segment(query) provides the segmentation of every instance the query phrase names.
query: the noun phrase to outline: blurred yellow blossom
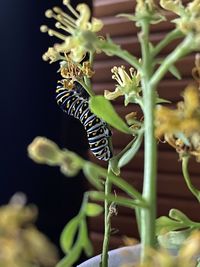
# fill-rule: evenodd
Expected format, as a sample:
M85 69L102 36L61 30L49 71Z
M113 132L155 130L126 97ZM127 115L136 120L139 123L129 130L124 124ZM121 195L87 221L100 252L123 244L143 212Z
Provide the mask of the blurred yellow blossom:
M124 265L121 267L196 267L197 265L197 259L200 254L200 233L198 230L197 232L193 232L191 235L183 244L177 255L178 256L171 255L167 250L159 249L158 250L150 249L148 251L148 260L143 263L139 264L134 264Z
M167 107L161 106L157 106L155 113L155 119L156 129L155 133L158 138L164 135L166 141L171 145L176 148L178 153L182 154L187 153L196 156L198 162L200 159L200 99L199 90L195 86L191 85L185 89L183 95L184 101L177 104L177 109L171 109Z
M54 267L58 260L57 250L51 242L40 232L37 229L33 224L36 219L37 215L37 211L36 207L32 205L24 206L25 202L18 200L24 196L20 194L16 194L11 200L9 204L0 207L0 266L5 267Z

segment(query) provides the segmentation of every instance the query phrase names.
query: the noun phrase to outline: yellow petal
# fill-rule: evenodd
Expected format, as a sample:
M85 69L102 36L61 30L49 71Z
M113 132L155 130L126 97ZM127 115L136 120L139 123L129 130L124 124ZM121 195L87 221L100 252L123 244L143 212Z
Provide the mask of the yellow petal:
M123 94L120 90L116 89L115 91L111 92L109 90L105 90L104 93L105 98L109 100L113 100L120 96L124 95Z
M79 18L77 19L76 24L79 28L83 30L87 30L88 24L90 17L91 13L89 8L87 4L82 3L82 4L77 5L76 9L80 14Z

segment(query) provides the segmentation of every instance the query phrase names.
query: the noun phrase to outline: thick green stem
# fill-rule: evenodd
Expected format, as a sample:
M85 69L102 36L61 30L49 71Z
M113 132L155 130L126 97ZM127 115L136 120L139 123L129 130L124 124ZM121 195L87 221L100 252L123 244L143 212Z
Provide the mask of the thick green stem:
M148 21L144 20L141 22L142 27L142 31L140 34L140 40L142 51L143 73L142 80L142 84L144 104L144 142L145 146L144 159L144 172L143 191L142 195L144 200L148 203L148 208L142 209L140 214L141 222L141 243L142 247L141 254L141 260L144 261L147 257L147 247L155 247L155 230L156 208L156 186L157 164L157 153L156 142L154 134L154 111L156 99L155 92L155 88L150 85L150 79L153 71L152 66L152 60L150 52L149 43L149 25Z
M194 187L194 185L192 183L188 170L189 156L186 156L182 157L182 170L185 181L188 187L191 192L198 200L200 203L200 191Z
M109 202L105 197L104 204L104 235L103 246L102 251L100 267L108 267L108 253L110 237L111 223L111 219L109 211ZM108 167L108 172L107 177L105 183L105 196L107 196L110 194L112 185L110 180L109 177L111 172L110 163Z

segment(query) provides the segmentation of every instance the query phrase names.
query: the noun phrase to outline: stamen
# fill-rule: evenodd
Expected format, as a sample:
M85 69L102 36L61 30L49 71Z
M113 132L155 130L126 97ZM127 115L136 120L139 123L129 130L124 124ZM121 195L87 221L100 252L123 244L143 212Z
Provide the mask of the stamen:
M62 24L70 29L75 29L76 27L76 25L60 14L56 16L56 19Z
M63 3L66 7L67 5L67 7L73 15L77 18L79 18L79 15L76 11L71 5L69 0L63 0Z
M62 34L52 29L49 29L48 32L49 36L54 36L64 41L65 41L66 38L65 35Z
M44 33L48 32L49 29L47 25L43 25L40 27L40 31Z
M69 30L66 29L66 28L62 30L68 31L67 32L71 33L71 27L75 28L76 27L75 23L68 19L65 19L65 16L60 15L56 15L51 9L47 9L49 10L46 10L45 15L48 18L53 18L58 21L62 24L67 27L69 27ZM58 8L55 9L58 11ZM62 12L63 14L65 13L63 12Z
M69 32L67 28L63 26L60 22L57 22L55 25L55 26L57 29L61 29L67 32Z
M53 10L58 14L59 14L68 19L68 21L70 21L75 27L75 20L67 14L60 8L58 7L54 7Z
M55 15L51 9L49 9L45 11L45 16L48 18L53 18Z

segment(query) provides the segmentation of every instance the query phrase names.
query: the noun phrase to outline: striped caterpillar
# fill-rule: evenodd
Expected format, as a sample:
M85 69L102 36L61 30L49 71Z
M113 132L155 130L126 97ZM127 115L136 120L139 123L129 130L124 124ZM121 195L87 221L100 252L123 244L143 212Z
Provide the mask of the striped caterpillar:
M100 160L108 161L112 156L112 152L109 143L109 138L112 134L110 130L105 122L90 111L88 101L87 99L83 97L83 92L84 90L81 85L75 83L75 89L68 90L63 86L58 86L56 92L56 99L57 103L63 111L77 119L82 123L87 133L87 136L90 148L93 154Z

